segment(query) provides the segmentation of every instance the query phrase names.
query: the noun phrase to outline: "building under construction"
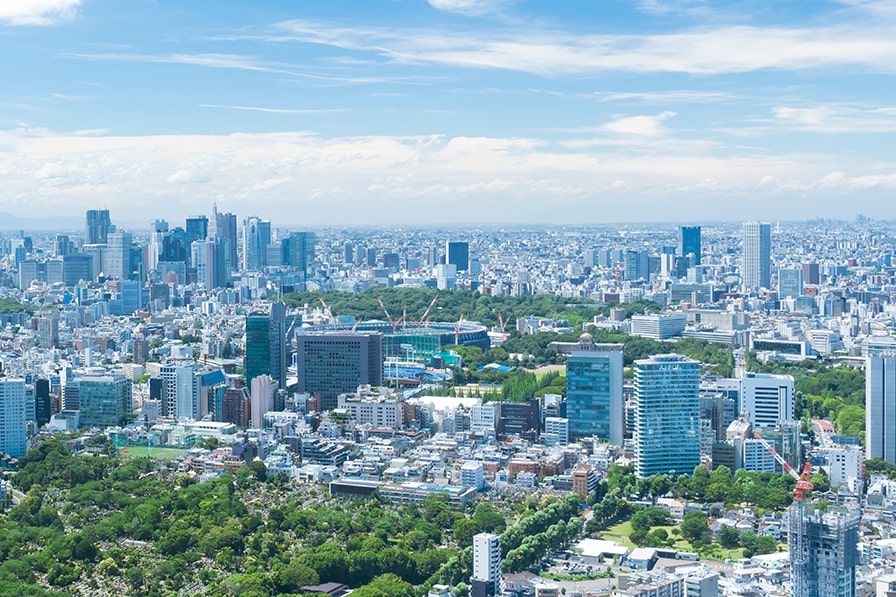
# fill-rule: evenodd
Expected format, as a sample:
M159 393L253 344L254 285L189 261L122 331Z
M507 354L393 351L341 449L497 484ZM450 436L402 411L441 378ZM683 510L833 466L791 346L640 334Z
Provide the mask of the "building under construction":
M796 502L789 510L789 541L794 591L794 597L856 597L856 570L859 560L858 546L861 511L832 505L813 504L806 502L803 507L803 515L800 521ZM802 550L797 546L798 525L802 525Z

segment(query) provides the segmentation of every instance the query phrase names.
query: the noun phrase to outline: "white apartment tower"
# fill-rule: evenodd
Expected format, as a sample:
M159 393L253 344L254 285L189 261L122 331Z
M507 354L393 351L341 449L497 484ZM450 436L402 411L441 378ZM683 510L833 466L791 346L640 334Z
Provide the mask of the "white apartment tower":
M473 536L473 574L471 580L473 597L491 597L500 594L501 574L501 545L499 536L488 533L481 533Z

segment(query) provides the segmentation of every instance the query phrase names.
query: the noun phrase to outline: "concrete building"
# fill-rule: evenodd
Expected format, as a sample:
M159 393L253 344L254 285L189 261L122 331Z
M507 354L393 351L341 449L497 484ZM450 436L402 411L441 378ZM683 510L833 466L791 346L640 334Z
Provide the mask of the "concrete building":
M896 352L884 352L867 357L866 363L866 459L881 458L890 463L896 464Z
M745 289L771 288L771 228L769 223L747 222L743 226L743 252L741 272L742 284Z
M495 436L498 416L498 408L497 404L478 404L471 407L470 411L471 431L486 436Z
M621 446L623 439L623 354L621 345L595 345L595 350L574 350L566 361L567 407L567 416L569 428L569 436L576 439L595 435L612 444Z
M747 373L740 381L741 388L740 395L741 399L740 411L749 413L751 423L757 427L773 427L785 421L790 421L794 419L794 377L787 375L776 375L753 373Z
M484 468L483 463L479 461L466 461L461 467L461 486L465 488L473 487L478 490L485 489Z
M251 404L250 413L250 423L253 428L262 428L264 423L264 414L270 411L274 410L274 396L278 388L277 382L267 375L259 375L250 381L250 400Z
M501 593L501 547L500 536L488 533L481 533L473 536L473 573L471 580L472 597L493 597Z
M683 313L674 313L670 314L633 315L631 319L631 335L638 336L660 341L680 336L687 326L687 315Z
M0 380L0 452L4 453L17 458L24 456L27 450L26 410L25 397L25 380L21 379L4 378Z
M180 419L192 419L197 420L201 418L198 400L194 400L194 363L169 364L161 367L159 376L163 384L162 407L162 416Z
M634 434L636 475L640 478L672 472L690 474L700 462L700 404L699 397L700 363L681 355L668 354L635 361L634 368L635 408L635 425Z
M569 442L570 430L569 419L561 417L545 417L545 426L543 436L545 443L554 442L550 445L567 445Z
M296 333L295 340L298 375L298 393L320 394L321 400L321 410L330 410L336 407L339 394L354 392L362 385L381 386L383 382L383 335L377 332L323 332L321 333Z
M351 418L359 424L369 424L378 429L400 429L404 424L404 400L400 394L373 392L369 386L361 386L356 392L340 394L337 399L337 405L338 409L344 409L350 413Z

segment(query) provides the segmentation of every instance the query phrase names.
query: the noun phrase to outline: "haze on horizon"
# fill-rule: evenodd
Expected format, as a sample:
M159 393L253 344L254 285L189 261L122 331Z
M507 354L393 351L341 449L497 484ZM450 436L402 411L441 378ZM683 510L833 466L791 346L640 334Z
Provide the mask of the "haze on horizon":
M331 3L266 2L261 8L235 0L213 1L5 0L0 6L0 46L3 87L0 91L0 211L21 217L83 217L85 209L109 207L115 220L134 222L209 213L214 200L222 211L266 217L279 225L558 224L648 221L802 220L823 217L851 219L858 213L880 219L896 219L896 159L892 137L896 124L893 72L896 68L896 4L878 0L843 0L806 3L647 0L552 4L509 0L361 0Z

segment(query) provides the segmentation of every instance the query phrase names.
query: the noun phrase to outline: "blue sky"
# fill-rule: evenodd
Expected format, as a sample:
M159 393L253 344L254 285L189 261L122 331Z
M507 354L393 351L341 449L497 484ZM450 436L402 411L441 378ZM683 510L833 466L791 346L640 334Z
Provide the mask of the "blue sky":
M254 2L231 0L1 0L0 13L0 210L22 216L81 215L85 209L107 205L116 220L138 222L208 212L214 199L221 209L266 217L285 225L463 223L595 223L619 221L694 221L867 216L896 219L896 34L896 2L874 0L733 2L651 0L631 1L397 0Z

